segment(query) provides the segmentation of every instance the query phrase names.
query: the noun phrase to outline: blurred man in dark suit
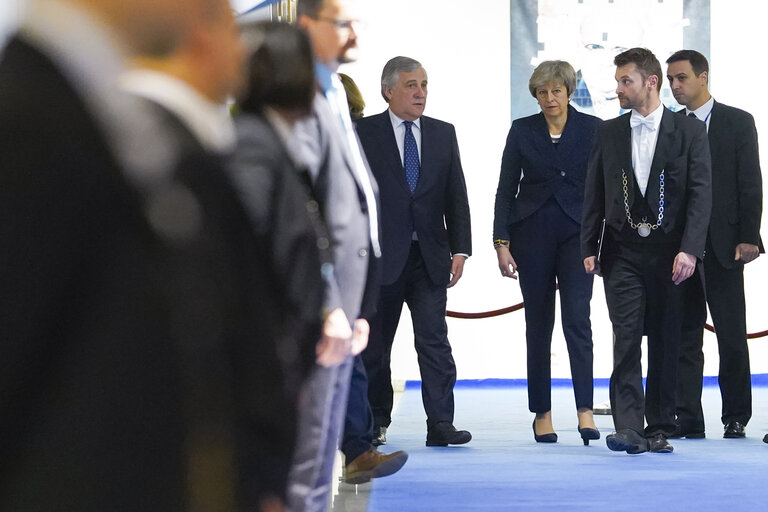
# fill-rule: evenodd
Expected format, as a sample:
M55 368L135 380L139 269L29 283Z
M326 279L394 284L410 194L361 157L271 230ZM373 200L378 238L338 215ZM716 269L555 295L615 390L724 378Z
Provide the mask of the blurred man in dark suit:
M706 434L701 400L704 360L702 345L708 305L712 316L719 348L719 381L722 398L722 419L725 438L742 438L752 413L751 376L747 340L743 267L764 252L759 232L762 212L762 184L757 135L754 120L749 113L715 101L708 89L709 66L705 56L693 50L680 50L667 59L667 75L672 92L678 102L687 107L680 113L704 121L707 129L712 163L712 209L703 264L693 276L686 300L686 319L683 329L677 392L677 430L674 437L701 438Z
M391 421L393 394L390 365L391 350L404 302L412 312L416 348L422 377L422 396L427 418L427 447L469 443L472 434L455 430L453 388L456 377L456 369L447 335L445 316L448 289L461 279L465 260L471 253L471 228L467 194L454 127L446 122L423 116L427 94L427 73L418 61L405 57L395 57L385 65L382 75L382 95L389 105L388 111L357 121L358 133L380 188L382 215L382 285L369 345L363 356L369 379L368 395L379 440Z
M187 23L185 0L33 0L19 32L10 39L0 62L0 154L4 155L0 180L0 366L0 510L124 510L169 511L186 509L186 470L183 372L173 329L165 274L170 244L187 237L196 230L195 219L167 214L178 209L179 189L172 176L176 148L155 117L116 86L127 56L144 51L172 51Z
M194 453L198 455L192 473L201 478L191 484L191 491L206 509L216 509L223 501L217 494L224 486L214 485L227 477L207 466L211 452L231 458L236 454L240 505L249 509L281 510L284 506L287 477L296 437L298 390L315 356L315 343L319 337L323 289L318 246L308 203L296 171L266 171L273 159L259 153L260 148L279 149L267 132L250 127L241 139L235 162L231 161L237 134L226 102L242 89L245 59L244 45L228 0L196 0L188 4L194 15L177 49L166 55L145 55L135 61L140 67L123 75L123 86L161 109L184 154L177 171L179 179L195 193L201 204L203 224L193 243L187 243L174 262L174 310L184 315L182 338L186 345L202 349L187 360L190 387L196 396L187 402L195 420ZM270 61L265 34L260 34L261 50L251 64L260 75L250 80L250 93L258 93L268 81L287 75L284 71L264 68ZM308 103L315 86L311 80L303 91L280 84L289 101ZM233 426L227 424L221 410L232 401L237 409ZM295 54L283 57L284 66L298 67ZM231 379L220 370L230 363L235 368ZM232 438L234 453L225 454L227 438ZM204 375L217 376L219 382L210 387ZM311 54L307 72L312 76Z
M663 77L658 59L647 49L633 48L615 56L617 92L621 107L633 111L599 126L587 173L580 246L587 273L597 273L597 251L603 220L605 225L600 262L608 307L614 333L614 366L610 384L611 407L616 431L605 439L612 451L669 453L674 449L666 439L675 431L675 391L685 291L698 260L703 258L711 205L711 176L708 144L703 124L686 117L673 115L660 101L659 94ZM647 387L642 389L641 343L644 332L648 335ZM644 415L648 425L644 430Z

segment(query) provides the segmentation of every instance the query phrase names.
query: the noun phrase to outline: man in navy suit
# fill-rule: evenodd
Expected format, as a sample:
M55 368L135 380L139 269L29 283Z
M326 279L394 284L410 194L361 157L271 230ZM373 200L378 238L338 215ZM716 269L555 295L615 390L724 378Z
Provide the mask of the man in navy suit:
M447 335L446 315L447 289L455 285L461 277L465 260L471 253L470 215L466 189L454 126L423 115L427 94L427 73L418 61L405 57L395 57L385 65L382 75L382 95L389 104L388 110L378 115L358 120L357 131L380 189L382 241L382 278L377 313L372 323L369 344L363 356L369 379L368 395L378 436L390 424L393 398L390 367L391 348L404 302L411 310L422 381L422 396L427 418L427 446L467 443L472 437L468 431L457 431L453 425L454 411L453 387L456 379L456 369Z
M751 377L747 339L743 272L745 264L755 259L763 250L759 232L762 212L762 179L759 158L757 134L753 117L747 112L716 102L708 90L709 63L702 54L693 50L680 50L667 59L667 74L675 99L687 108L680 113L693 116L706 124L712 160L712 210L703 263L703 273L696 271L686 302L687 309L683 332L677 392L677 437L700 438L706 435L701 401L704 357L702 350L704 325L706 321L708 304L713 319L719 348L719 381L722 398L722 418L725 438L745 438L745 428L751 416Z
M711 172L708 141L703 124L684 116L677 116L663 106L659 99L662 77L660 63L648 49L634 48L615 56L617 92L622 108L634 110L599 126L587 173L582 225L582 253L586 272L597 273L597 250L603 219L605 224L600 265L603 277L607 304L614 332L614 367L610 383L611 405L616 432L606 437L608 448L615 451L670 453L673 449L666 439L675 432L675 391L685 293L689 278L703 255L711 207ZM648 337L647 388L642 390L641 340L645 331ZM643 429L645 415L648 427Z

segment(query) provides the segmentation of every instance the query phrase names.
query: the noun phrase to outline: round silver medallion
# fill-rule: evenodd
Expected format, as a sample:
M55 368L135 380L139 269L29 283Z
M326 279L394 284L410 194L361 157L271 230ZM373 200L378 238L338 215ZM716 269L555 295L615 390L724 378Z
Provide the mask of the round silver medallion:
M646 223L640 223L642 224L638 224L637 230L639 235L642 237L647 237L651 234L651 229L650 224Z

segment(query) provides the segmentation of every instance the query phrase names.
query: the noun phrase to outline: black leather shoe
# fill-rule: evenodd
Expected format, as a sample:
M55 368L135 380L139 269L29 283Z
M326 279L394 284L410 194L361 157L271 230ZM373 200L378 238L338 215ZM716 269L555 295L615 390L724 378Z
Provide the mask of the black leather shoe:
M724 433L723 437L727 439L741 438L745 438L745 425L744 425L737 421L733 421L727 423L724 428Z
M636 432L630 429L622 429L612 434L611 434L606 437L606 443L609 449L613 451L624 451L629 454L638 454L648 451L648 440Z
M384 426L374 427L373 433L372 446L381 446L387 444L387 436L386 438L387 431L387 427Z
M449 422L440 422L428 429L426 441L426 446L441 446L467 444L472 438L471 433L465 430L458 430Z
M662 434L658 434L649 440L649 451L653 453L672 453L674 448L667 440L667 438Z

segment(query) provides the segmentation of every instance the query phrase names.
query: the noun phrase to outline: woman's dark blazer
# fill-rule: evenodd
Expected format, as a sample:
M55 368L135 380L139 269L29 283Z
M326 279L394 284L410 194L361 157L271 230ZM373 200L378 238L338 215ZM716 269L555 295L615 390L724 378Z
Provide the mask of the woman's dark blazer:
M534 213L553 195L565 213L577 223L581 222L587 164L597 126L601 122L599 118L579 112L569 104L568 118L559 143L553 145L544 114L540 113L514 121L509 131L502 159L501 172L495 200L494 239L510 239L509 227Z

